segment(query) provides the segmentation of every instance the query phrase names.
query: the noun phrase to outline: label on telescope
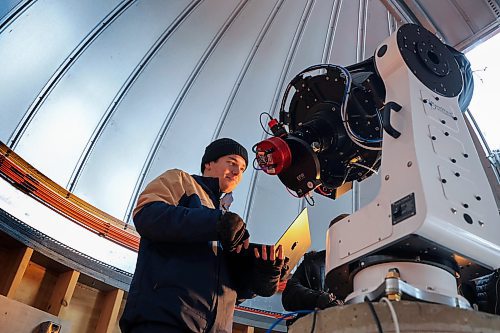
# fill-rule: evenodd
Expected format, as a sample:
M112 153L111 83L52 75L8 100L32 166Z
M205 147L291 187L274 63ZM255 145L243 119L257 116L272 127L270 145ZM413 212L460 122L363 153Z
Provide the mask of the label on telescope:
M416 213L415 197L414 193L412 193L391 204L391 208L392 224L395 225L410 217L415 215Z

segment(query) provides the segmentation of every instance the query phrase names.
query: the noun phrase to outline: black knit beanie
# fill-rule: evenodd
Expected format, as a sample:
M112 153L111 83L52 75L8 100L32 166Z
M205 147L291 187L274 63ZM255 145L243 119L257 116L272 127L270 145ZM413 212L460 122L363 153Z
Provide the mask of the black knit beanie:
M203 174L205 168L205 164L216 160L223 156L232 155L232 154L241 156L245 161L246 165L248 165L248 156L247 151L242 145L235 141L231 139L227 138L222 138L214 141L207 146L204 154L201 161L201 170Z

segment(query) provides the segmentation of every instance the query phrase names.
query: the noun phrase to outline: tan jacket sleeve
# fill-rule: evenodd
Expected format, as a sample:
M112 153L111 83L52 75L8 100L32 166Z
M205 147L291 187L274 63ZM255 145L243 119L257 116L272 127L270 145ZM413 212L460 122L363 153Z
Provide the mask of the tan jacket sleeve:
M164 202L171 205L178 205L180 199L185 195L197 194L205 207L214 208L214 206L208 195L198 183L187 173L178 169L173 169L165 172L149 183L139 197L135 208L133 212L134 217L146 204L153 202Z

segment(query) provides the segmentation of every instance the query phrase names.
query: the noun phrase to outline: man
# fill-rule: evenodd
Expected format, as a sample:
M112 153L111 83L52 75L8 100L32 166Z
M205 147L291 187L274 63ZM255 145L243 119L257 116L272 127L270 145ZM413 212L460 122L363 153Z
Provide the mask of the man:
M286 286L282 294L282 303L285 310L290 311L305 310L324 309L338 304L336 297L334 294L328 292L328 288L325 285L325 250L317 252L312 251L305 254L302 262L292 276L287 282Z
M120 324L123 333L162 332L231 332L235 302L257 295L270 296L276 292L283 262L282 249L277 250L277 258L273 247L268 253L263 248L261 253L255 248L255 256L243 254L249 246L249 234L241 217L227 210L232 200L232 192L240 182L248 163L248 156L245 148L232 139L224 138L214 141L206 147L201 163L202 176L192 175L177 169L167 171L148 184L138 199L137 206L134 210L134 223L141 238L136 268Z
M448 45L445 45L452 54L458 65L461 73L463 84L461 93L459 95L458 103L461 110L463 112L467 111L468 107L470 104L474 90L474 83L473 72L469 61L463 53Z
M326 250L318 251L312 251L305 254L302 262L292 276L287 282L286 286L282 294L282 304L285 310L290 311L323 309L341 304L343 304L342 300L337 299L336 295L330 292L325 285L325 270ZM342 214L333 219L330 226L348 216L348 214ZM294 320L291 320L286 322L289 326ZM300 315L296 318L303 316L304 315Z

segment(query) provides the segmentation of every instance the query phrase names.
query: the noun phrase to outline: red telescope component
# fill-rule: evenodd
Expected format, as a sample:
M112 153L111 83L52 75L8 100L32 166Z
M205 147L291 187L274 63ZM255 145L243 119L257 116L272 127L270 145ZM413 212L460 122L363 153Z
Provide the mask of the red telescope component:
M256 158L259 166L262 170L268 174L272 175L276 175L291 165L291 151L287 143L282 139L278 137L272 137L258 143L255 148L256 154Z

